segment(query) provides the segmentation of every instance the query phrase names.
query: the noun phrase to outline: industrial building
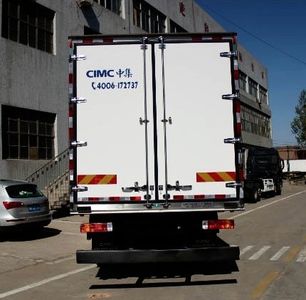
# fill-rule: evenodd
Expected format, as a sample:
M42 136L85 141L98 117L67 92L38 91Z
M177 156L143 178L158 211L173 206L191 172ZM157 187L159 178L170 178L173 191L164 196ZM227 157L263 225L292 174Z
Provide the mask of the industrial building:
M190 0L69 0L0 0L1 23L0 52L0 79L1 83L0 98L1 137L0 142L0 177L24 179L56 157L55 164L61 160L61 153L65 153L68 146L68 51L67 40L69 35L146 33L205 32L221 32L225 31L196 1ZM248 51L239 44L240 96L242 102L241 115L243 143L272 147L271 126L271 113L269 105L267 69Z

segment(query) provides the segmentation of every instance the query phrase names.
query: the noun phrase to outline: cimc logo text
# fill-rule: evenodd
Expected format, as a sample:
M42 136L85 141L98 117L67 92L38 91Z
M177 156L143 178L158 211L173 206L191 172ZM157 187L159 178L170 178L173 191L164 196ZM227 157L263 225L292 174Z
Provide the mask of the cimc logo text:
M115 75L115 71L111 69L109 70L104 69L106 70L89 70L86 72L86 76L90 78L109 77L114 77Z

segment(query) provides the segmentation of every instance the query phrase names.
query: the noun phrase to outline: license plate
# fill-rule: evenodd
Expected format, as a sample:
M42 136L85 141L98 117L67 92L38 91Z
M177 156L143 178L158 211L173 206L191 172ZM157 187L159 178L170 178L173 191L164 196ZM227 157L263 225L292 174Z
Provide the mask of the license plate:
M29 212L35 212L40 211L40 206L38 205L33 205L28 207Z

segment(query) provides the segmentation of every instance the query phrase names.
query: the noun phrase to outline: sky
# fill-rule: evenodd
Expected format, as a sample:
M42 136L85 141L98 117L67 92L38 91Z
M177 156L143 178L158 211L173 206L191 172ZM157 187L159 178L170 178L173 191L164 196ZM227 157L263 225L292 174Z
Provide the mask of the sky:
M272 113L272 137L274 146L293 145L297 144L294 136L291 131L291 123L295 115L295 110L301 91L306 88L306 0L196 0L197 3L227 31L238 33L238 42L242 45L258 60L268 69L268 89L270 106Z

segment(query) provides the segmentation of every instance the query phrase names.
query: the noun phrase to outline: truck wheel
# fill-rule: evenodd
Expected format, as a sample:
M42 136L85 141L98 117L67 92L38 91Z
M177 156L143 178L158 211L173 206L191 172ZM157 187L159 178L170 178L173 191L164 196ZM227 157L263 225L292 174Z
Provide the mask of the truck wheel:
M254 203L255 203L261 200L261 190L258 186L258 188L254 188L254 189L250 191L250 201Z
M275 195L281 195L282 193L282 188L280 184L276 184L275 189Z

